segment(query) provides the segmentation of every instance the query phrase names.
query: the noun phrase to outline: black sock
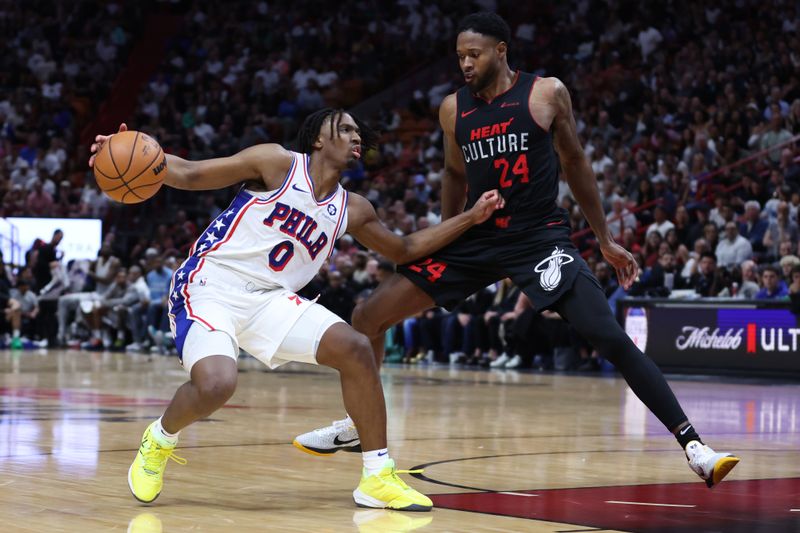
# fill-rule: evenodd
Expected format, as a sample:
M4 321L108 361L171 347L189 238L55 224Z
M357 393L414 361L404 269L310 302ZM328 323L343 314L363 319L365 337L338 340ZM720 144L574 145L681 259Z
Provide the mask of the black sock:
M703 443L693 426L689 423L688 425L684 427L680 430L675 433L675 436L682 448L685 449L688 443L695 440L703 444Z

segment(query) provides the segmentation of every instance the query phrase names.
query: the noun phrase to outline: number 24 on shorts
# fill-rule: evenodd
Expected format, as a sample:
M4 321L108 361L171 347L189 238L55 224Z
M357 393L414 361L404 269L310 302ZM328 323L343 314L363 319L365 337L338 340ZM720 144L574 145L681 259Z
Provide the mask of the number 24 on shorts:
M432 283L438 280L443 274L447 267L446 263L440 262L434 262L432 258L428 258L423 261L409 266L408 268L413 271L421 274L424 266L425 271L428 273L427 280Z

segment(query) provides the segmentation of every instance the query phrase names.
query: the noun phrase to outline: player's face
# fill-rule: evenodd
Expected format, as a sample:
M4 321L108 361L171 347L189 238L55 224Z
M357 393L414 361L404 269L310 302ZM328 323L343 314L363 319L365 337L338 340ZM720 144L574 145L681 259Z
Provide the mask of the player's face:
M329 156L336 160L340 160L344 167L351 162L361 158L361 144L360 129L351 115L344 113L339 120L336 116L332 117L333 123L333 136L330 135L331 129L331 119L324 121L321 127L320 134L318 141L322 150L327 152Z
M457 36L456 50L460 68L464 76L465 82L473 93L478 93L490 85L496 78L500 71L500 67L506 54L506 43L498 41L492 37L470 31L464 31Z

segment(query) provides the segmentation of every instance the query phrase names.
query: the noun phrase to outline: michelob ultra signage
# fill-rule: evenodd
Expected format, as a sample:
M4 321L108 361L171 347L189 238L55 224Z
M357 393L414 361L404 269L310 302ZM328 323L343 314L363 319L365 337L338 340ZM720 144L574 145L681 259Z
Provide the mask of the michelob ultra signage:
M622 315L626 331L640 348L646 346L645 353L662 366L719 368L726 370L746 369L783 370L800 370L800 320L788 308L757 308L755 304L742 303L739 308L730 307L718 308L711 302L707 304L669 302L645 303L640 300L635 303L626 301Z

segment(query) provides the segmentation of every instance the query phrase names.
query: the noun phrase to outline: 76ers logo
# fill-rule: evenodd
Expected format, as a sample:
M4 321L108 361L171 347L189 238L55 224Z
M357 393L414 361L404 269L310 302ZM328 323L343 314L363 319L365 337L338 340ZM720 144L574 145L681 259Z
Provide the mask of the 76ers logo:
M554 251L547 257L538 263L534 268L534 272L539 273L540 275L539 281L542 288L546 291L551 291L558 287L561 281L561 269L562 265L569 264L575 260L571 255L564 253L562 249L555 247Z

